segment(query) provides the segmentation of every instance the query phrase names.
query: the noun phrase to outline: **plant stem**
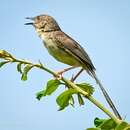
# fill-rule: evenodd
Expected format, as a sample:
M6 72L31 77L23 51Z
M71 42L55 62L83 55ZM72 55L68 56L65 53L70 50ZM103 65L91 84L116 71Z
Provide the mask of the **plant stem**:
M111 118L118 124L120 124L121 121L107 109L98 101L91 96L88 96L88 93L83 90L76 85L72 82L64 78L62 78L63 81L68 84L73 88L77 90L79 92L86 98L94 104L99 108Z
M41 64L34 64L29 61L22 60L14 59L13 63L14 62L26 64L29 64L33 66L41 69L51 74L56 77L58 77L58 74L45 67L40 63Z
M91 96L84 96L99 108L111 118L118 124L122 123L121 122L121 120L120 120L112 113L101 104L101 103Z
M121 120L120 120L112 113L106 108L98 101L94 98L92 96L88 96L88 93L80 88L71 81L66 79L63 77L61 77L62 82L63 81L74 89L75 89L80 93L86 98L93 103L93 104L99 108L105 113L118 124L122 123L121 122ZM29 64L33 66L41 69L51 74L55 77L59 77L59 75L55 72L45 67L40 63L41 64L34 64L28 61L22 60L14 59L13 63L14 62L20 63L18 62L25 64Z

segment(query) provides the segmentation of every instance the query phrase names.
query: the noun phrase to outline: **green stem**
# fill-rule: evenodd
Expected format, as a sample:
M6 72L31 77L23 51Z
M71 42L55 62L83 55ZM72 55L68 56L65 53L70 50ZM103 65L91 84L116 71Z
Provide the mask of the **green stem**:
M99 108L111 118L118 124L122 123L121 122L121 120L120 120L112 113L107 109L98 101L91 96L84 96Z
M118 124L122 123L121 122L121 120L120 120L112 113L106 108L98 101L91 96L88 96L88 93L80 88L72 82L71 81L66 79L63 77L60 79L66 83L66 84L70 84L68 85L75 89L79 92L86 98L99 108L105 113ZM12 62L18 62L19 63L20 62L24 64L29 64L33 66L41 69L51 74L56 77L59 77L59 75L55 72L45 67L40 63L41 64L34 64L28 61L22 60L13 59L15 60Z
M13 63L14 62L26 64L29 64L33 66L41 69L51 74L56 77L59 77L58 74L45 67L40 63L41 64L34 64L28 61L22 60L14 59Z
M94 104L99 108L111 118L118 124L122 123L121 122L120 120L107 109L98 101L91 96L88 96L88 93L80 88L72 82L64 78L61 79L66 83L70 85L68 86L70 86L75 89L88 99L90 101Z

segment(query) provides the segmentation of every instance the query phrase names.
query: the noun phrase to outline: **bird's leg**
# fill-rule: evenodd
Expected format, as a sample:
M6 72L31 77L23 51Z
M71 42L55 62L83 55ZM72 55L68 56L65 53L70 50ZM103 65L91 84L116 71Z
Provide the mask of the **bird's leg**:
M61 70L57 72L58 76L59 77L55 77L59 79L61 78L63 73L75 68L77 67L72 66Z
M63 73L75 68L76 67L73 66L66 68L57 72L59 75L62 75Z
M74 82L77 78L83 71L85 69L82 68L76 75L71 77L71 81Z
M77 74L76 72L76 75L73 76L72 74L72 76L70 80L70 81L74 82L77 78L83 71L84 69L83 68L81 69L80 70ZM72 103L70 103L73 107L74 105L74 99L72 95L71 100L72 98ZM68 85L64 85L66 86L64 87L69 89L70 87Z
M72 82L74 82L77 78L83 71L85 69L82 68L74 77L73 74L70 80ZM68 88L70 87L68 86L64 86Z

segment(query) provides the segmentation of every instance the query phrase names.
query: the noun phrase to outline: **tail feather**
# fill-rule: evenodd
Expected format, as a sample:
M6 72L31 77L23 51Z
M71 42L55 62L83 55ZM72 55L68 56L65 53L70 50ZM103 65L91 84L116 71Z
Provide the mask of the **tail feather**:
M117 117L117 118L122 119L118 111L115 106L110 97L104 88L100 81L97 77L94 71L90 73L92 74L92 76L96 81L96 82L99 86L107 102L113 111L114 113Z

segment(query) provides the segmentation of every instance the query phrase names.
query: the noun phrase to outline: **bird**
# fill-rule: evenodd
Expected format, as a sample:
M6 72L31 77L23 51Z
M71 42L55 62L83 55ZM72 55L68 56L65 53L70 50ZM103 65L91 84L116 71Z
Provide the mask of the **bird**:
M91 77L95 79L96 82L99 86L107 102L113 111L116 117L120 119L122 119L119 113L111 99L107 92L101 83L96 74L96 70L89 56L82 46L72 38L64 32L62 30L56 20L51 16L46 14L42 14L34 17L27 17L25 18L30 20L32 21L24 24L27 25L32 25L35 29L38 35L43 41L45 48L48 50L49 54L53 56L57 61L61 62L70 66L70 67L66 69L65 70L60 72L62 73L65 71L67 71L73 68L80 67L82 67L82 69L86 70L86 71Z

